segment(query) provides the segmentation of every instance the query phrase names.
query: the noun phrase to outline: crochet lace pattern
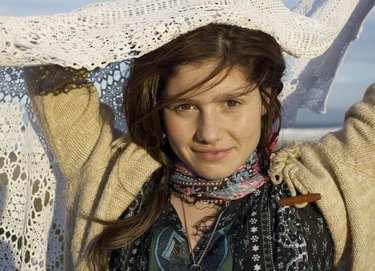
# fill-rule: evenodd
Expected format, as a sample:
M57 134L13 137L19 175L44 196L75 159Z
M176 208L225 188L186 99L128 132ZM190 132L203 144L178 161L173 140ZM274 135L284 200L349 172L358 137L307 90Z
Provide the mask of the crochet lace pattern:
M171 14L185 14L182 6L188 1L176 0L154 1L141 1L142 8L134 9L133 1L124 0L93 4L75 11L68 16L63 14L53 16L54 24L47 24L49 16L17 18L13 17L0 17L0 65L9 67L0 67L0 260L0 270L63 270L64 200L65 187L63 179L33 114L26 90L21 68L11 66L45 63L53 63L65 66L107 67L93 72L89 75L100 93L101 101L110 106L115 112L115 127L123 132L127 128L120 111L122 97L121 87L127 77L128 68L126 58L132 58L132 52L137 51L140 55L155 48L171 38L170 30L175 33L188 31L192 27L189 23L192 18L188 16L176 16L169 23L157 24L145 30L144 20L150 9L170 8ZM332 38L309 48L309 51L287 50L297 55L304 54L311 56L319 54L332 44L326 53L317 58L297 59L287 55L288 71L284 79L285 88L282 95L286 123L293 121L298 108L305 107L320 112L324 111L325 99L337 68L349 44L356 36L364 19L375 1L346 1L333 0L326 4L319 0L305 0L293 11L300 15L295 17L299 23L311 22L316 24L316 32L307 34L312 36ZM273 9L288 13L280 1L216 1L200 0L188 2L199 2L203 7L194 12L194 20L201 20L202 25L208 22L203 3L216 2L221 15L228 15L234 24L236 19L219 5L226 3L230 3L237 12L241 12L241 6L248 2L258 6L261 11L266 12L271 5ZM120 22L125 16L132 16L132 30L125 33ZM285 47L293 48L293 40L290 36L277 39ZM77 36L65 36L62 31L68 25ZM38 35L38 29L48 29L49 38ZM266 21L258 26L264 30L273 31ZM78 36L87 36L92 42L84 45ZM310 18L325 18L320 24ZM251 14L252 22L257 22L256 14ZM333 22L337 29L325 27ZM283 20L287 23L290 17L286 16ZM344 24L346 29L338 35ZM131 40L144 40L136 44ZM332 34L338 36L333 40ZM352 17L346 22L351 13Z
M0 65L15 66L45 63L59 64L63 66L84 67L91 69L98 67L103 67L112 62L134 57L134 52L140 56L157 48L179 35L200 26L210 23L224 23L262 30L274 36L285 51L295 56L310 58L320 55L330 46L353 12L359 0L303 1L296 11L291 11L279 0L260 1L256 0L119 0L89 5L70 13L46 16L16 18L12 17L4 17L0 19L1 38L0 47L2 53Z
M49 149L34 115L26 92L22 69L15 67L0 67L0 270L63 270L63 252L65 205L65 183L62 175ZM121 88L128 73L127 62L110 64L107 68L90 73L89 78L101 92L101 102L111 107L115 113L115 127L123 131L127 128L120 110L122 97Z

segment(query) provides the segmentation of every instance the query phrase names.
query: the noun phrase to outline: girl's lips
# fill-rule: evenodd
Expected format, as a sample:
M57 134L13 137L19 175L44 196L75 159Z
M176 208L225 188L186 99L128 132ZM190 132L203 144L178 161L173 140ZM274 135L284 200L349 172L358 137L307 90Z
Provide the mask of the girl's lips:
M211 151L195 151L195 153L198 157L199 158L203 160L212 162L214 161L218 161L228 156L231 151L231 149L225 149L227 150Z

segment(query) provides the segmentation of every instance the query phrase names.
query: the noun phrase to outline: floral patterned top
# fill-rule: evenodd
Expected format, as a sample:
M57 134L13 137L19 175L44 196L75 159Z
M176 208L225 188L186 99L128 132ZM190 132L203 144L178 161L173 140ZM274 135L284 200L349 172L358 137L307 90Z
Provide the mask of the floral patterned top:
M207 231L199 241L193 252L197 260L209 242L209 247L201 263L202 270L214 271L241 270L299 270L308 270L315 271L331 270L333 266L333 243L328 228L322 215L315 204L310 204L300 209L292 206L284 207L279 204L279 199L290 196L286 185L275 186L267 182L254 192L241 199L232 201L224 210L211 242L208 241L210 237L211 231ZM193 261L190 253L186 234L175 210L170 201L165 207L160 217L147 232L132 244L112 252L110 260L110 270L116 271L123 270L131 271L140 270L190 271ZM123 215L131 215L141 208L144 199L153 185L147 185L130 207L126 211Z

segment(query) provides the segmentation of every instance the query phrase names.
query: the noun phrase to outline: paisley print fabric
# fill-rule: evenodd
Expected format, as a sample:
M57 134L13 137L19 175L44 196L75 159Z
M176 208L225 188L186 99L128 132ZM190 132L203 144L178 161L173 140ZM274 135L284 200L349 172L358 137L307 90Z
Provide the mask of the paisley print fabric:
M268 177L261 173L260 161L256 151L254 151L247 161L239 167L239 169L230 176L225 178L214 180L209 180L199 177L186 166L183 162L179 161L176 164L170 178L170 183L173 190L178 193L200 200L233 200L241 198L251 193L260 187L266 182L268 181Z
M289 192L286 185L274 186L267 183L254 192L238 200L234 200L225 209L206 254L201 263L202 269L207 271L248 270L264 271L273 270L300 270L323 271L332 269L333 245L328 229L323 217L315 204L309 204L306 208L284 207L278 203L281 198L289 196ZM131 244L115 251L111 254L110 265L110 270L127 270L132 271L149 270L188 271L193 263L188 247L187 238L177 214L170 201L165 207L158 221L151 227L147 233ZM203 235L193 252L198 259L207 245L211 231L209 231ZM124 214L134 211L137 207L138 199Z

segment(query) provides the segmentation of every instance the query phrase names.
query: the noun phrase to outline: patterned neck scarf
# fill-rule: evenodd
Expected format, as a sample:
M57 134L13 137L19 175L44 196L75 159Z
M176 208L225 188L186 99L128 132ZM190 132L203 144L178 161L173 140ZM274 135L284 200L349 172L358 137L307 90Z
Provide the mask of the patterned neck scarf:
M256 150L248 159L245 163L240 166L238 170L234 172L231 176L225 178L214 180L208 180L200 177L191 171L182 161L176 161L174 170L171 175L170 180L170 185L172 190L180 194L189 196L197 200L234 200L242 198L256 190L268 181L268 177L260 172L260 162Z

